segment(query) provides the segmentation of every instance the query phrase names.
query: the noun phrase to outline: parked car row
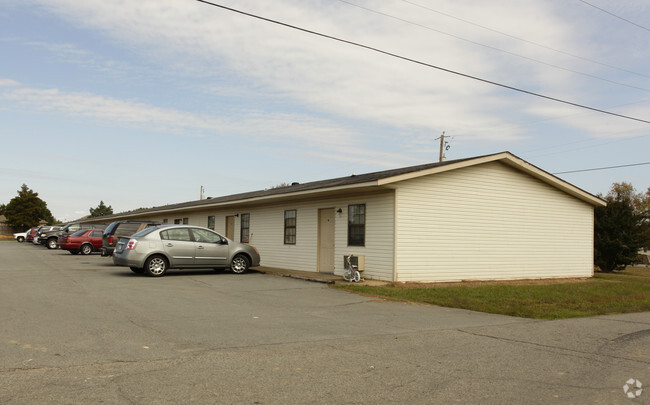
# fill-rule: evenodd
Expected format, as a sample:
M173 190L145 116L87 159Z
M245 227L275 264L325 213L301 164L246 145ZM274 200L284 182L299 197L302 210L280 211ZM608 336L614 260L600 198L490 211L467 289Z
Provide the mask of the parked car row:
M38 243L50 249L58 248L69 251L73 255L81 254L86 255L96 252L101 252L101 256L113 256L114 265L129 267L134 273L143 273L153 277L163 276L168 269L199 268L229 269L238 274L246 272L249 268L260 265L260 256L258 251L248 244L235 242L207 228L196 226L176 224L162 224L151 221L117 221L110 224L70 223L58 229L31 229L24 233L13 234L18 242L38 238Z
M41 231L38 235L38 242L50 249L54 249L58 248L59 238L63 236L67 236L82 230L103 230L108 226L105 224L101 224L78 222L72 222L74 223L69 223L59 228Z

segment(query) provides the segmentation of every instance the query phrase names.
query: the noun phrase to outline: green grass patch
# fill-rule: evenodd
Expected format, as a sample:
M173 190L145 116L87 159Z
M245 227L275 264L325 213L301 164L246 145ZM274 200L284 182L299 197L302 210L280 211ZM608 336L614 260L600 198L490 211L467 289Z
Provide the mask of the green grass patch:
M446 285L437 284L433 286L401 284L389 284L385 286L369 286L352 284L336 285L335 288L390 300L427 304L521 317L541 319L560 319L601 315L650 311L650 268L637 267L614 273L597 273L592 279L561 282L499 283L469 283L465 285Z

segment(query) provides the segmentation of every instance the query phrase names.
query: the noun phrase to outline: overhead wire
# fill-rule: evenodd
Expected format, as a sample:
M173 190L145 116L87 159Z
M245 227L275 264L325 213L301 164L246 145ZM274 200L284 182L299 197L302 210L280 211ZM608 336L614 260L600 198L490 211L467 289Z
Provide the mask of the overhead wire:
M427 10L464 23L514 39L568 56L585 61L627 73L647 78L650 78L650 75L637 72L602 62L589 58L558 49L507 33L464 19L455 16L408 0L401 0L402 2Z
M596 112L621 118L650 124L650 120L643 119L604 110L542 94L486 79L417 60L379 49L374 47L322 33L258 15L250 13L205 0L194 0L198 2L225 10L281 26L324 38L354 46L409 62L434 69L477 81L529 95L548 100Z
M606 170L620 168L631 167L645 165L650 165L650 162L642 162L644 163L640 163L621 165L613 166L596 168L586 169L567 171L551 173L555 175L564 174L574 173L585 172L604 170Z
M599 80L613 84L630 88L643 91L650 92L650 89L619 82L604 78L591 74L567 68L522 55L499 48L471 40L437 29L398 17L363 6L344 0L337 0L343 3L371 12L380 15L400 21L445 35L449 36L456 39L499 52L527 60L550 67Z
M465 23L484 29L524 42L560 53L590 62L626 72L650 78L649 76L627 70L581 57L543 45L496 30L465 20L443 12L426 7L408 0L401 0L402 2L416 6ZM340 2L377 14L403 22L421 27L465 41L478 45L483 46L499 51L505 52L514 56L522 56L516 54L459 37L455 35L417 23L383 12L371 9L367 7L356 4L346 0L339 0ZM533 59L532 58L522 57L539 63L580 74L582 72L577 72ZM583 140L566 144L564 146L576 143L592 142L595 140L591 139L589 140ZM601 143L596 145L592 145L585 147L571 149L576 150L604 145ZM558 148L564 145L556 145L545 149ZM631 138L634 139L641 137L650 136L649 134ZM541 121L548 121L557 118L550 118ZM585 75L599 79L601 78L586 74ZM549 154L562 153L567 151L555 152ZM629 103L624 105L635 104Z
M584 0L577 0L589 6L599 10L602 12L626 22L630 24L650 32L650 28L643 26L632 21L622 17L602 8L588 2Z

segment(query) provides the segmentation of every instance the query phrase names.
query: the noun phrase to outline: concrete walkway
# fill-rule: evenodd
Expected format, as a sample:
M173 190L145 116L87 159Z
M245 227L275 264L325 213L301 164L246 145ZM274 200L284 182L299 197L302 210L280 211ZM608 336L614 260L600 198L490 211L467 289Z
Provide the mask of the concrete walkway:
M287 277L309 281L330 284L352 284L344 280L342 276L328 273L305 271L291 270L259 266L250 270L260 272L258 273L273 275L283 277ZM363 280L355 284L364 285L382 285L387 284L387 282L372 280Z

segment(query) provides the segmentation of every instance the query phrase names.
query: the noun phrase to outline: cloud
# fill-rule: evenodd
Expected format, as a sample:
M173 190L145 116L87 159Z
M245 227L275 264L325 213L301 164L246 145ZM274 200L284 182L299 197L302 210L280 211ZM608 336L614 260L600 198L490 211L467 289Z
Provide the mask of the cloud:
M191 136L208 137L219 135L243 137L248 138L250 142L264 142L278 149L299 143L304 150L324 150L336 155L353 155L358 148L363 147L363 135L353 129L345 127L331 121L301 114L273 113L257 110L240 111L236 117L226 117L195 113L173 109L156 107L145 103L129 100L122 100L89 93L67 92L56 89L38 89L23 87L13 87L0 93L0 99L9 108L32 112L36 110L72 117L80 117L101 121L115 125L129 126L166 132L181 136ZM13 83L18 86L17 82L5 78L0 83Z
M19 82L9 79L0 79L0 87L12 87L19 86L20 84Z
M461 133L471 133L489 140L495 135L487 129L495 116L520 109L521 103L504 98L500 89L433 69L243 16L203 4L178 0L125 2L49 0L41 5L59 13L76 24L103 31L123 44L153 57L172 62L177 69L221 75L237 75L258 83L264 92L281 94L308 108L339 116L402 129L425 130L456 128ZM240 1L231 6L264 16L372 46L439 66L487 78L551 91L572 86L567 72L550 70L506 55L423 28L428 26L451 31L460 23L399 1L386 1L369 5L384 12L422 25L417 27L338 2L309 5L296 1L284 1L281 8L275 3ZM525 31L532 39L554 43L566 40L566 33L573 22L561 20L548 5L534 4L524 11L513 9L509 1L492 1L489 7L477 7L474 2L463 5L447 2L440 6L473 20L503 23L502 14L511 15L502 30ZM509 39L467 25L466 36L472 41L481 41L523 52L526 44L515 44ZM499 137L516 139L516 127L508 127ZM548 30L548 20L553 21L553 30Z
M207 116L96 96L80 111L74 111L74 93L66 93L65 110L76 114L97 116L134 124L154 123L154 128L180 133L201 133L218 130L234 131L256 137L294 139L335 148L333 138L347 146L368 144L366 130L377 126L403 135L405 145L417 144L423 133L438 134L443 130L475 140L498 143L522 141L537 129L535 123L548 118L573 130L603 134L616 127L621 120L605 116L594 120L571 119L574 109L428 67L273 24L200 3L182 0L101 1L39 0L41 6L86 29L101 32L122 46L180 74L202 79L198 91L222 97L238 97L242 104L264 103L268 105L247 107L219 106L215 115ZM597 49L598 27L592 20L575 19L574 10L555 3L528 2L525 7L513 7L513 0L494 0L485 8L482 2L439 1L434 8L525 39L520 40L453 19L403 1L361 2L386 16L340 2L305 3L295 0L272 2L224 0L227 6L381 49L450 70L584 104L597 103L603 96L602 88L617 88L564 70L551 68L550 64L601 75L604 68L556 51L571 48L588 57ZM300 109L301 113L280 113L268 109L269 104L284 102L283 111ZM550 63L541 65L524 58L542 59ZM531 42L545 45L532 47Z

